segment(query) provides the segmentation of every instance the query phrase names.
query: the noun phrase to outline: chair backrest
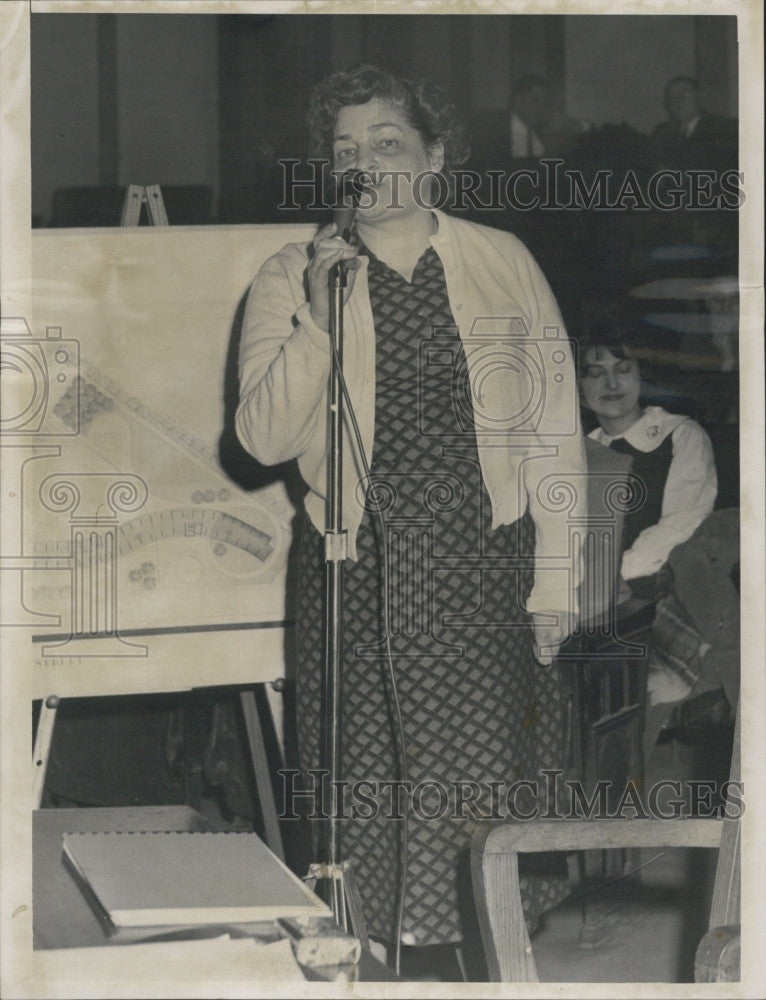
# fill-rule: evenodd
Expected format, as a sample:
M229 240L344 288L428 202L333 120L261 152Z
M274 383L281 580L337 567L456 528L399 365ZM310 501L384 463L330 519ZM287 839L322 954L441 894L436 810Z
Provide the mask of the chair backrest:
M651 819L590 819L562 821L543 819L523 823L498 821L481 823L473 836L471 865L477 914L491 980L503 982L531 982L539 980L522 906L518 864L520 854L542 852L626 848L718 848L719 854L708 933L698 951L696 981L723 981L726 977L715 976L721 964L720 953L710 958L716 941L728 951L724 958L732 969L738 960L738 927L740 920L740 884L739 821L735 818L687 818L677 820ZM737 726L732 775L738 774L739 725Z
M50 228L107 227L119 227L127 188L119 185L75 186L57 189L53 195ZM161 189L170 225L202 225L212 222L213 190L209 185L191 185L162 185Z
M50 228L108 227L119 227L126 192L126 188L118 185L106 185L104 186L76 186L61 188L54 191L52 201L52 216L49 224Z
M695 957L695 983L719 982L736 982L740 980L741 873L741 825L736 818L724 820L715 877L708 929L697 949ZM730 776L732 782L740 781L740 711L738 703L736 718Z
M724 820L715 878L709 923L711 929L724 926L740 924L740 911L741 891L740 878L741 868L740 835L741 827L739 822L733 819ZM730 782L739 782L741 773L740 722L740 711L738 705L734 733L730 777Z

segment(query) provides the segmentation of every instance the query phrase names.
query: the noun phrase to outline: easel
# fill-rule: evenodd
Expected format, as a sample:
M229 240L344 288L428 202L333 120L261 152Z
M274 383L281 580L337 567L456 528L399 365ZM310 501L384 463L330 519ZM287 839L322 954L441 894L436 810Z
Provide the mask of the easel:
M270 773L261 724L253 690L240 691L240 702L246 729L257 792L264 824L266 844L284 862L284 854ZM50 694L43 698L33 752L33 803L36 810L41 805L57 712L61 699L57 694ZM159 185L129 185L123 208L121 226L139 226L143 206L146 205L150 224L156 226L168 226L168 219Z

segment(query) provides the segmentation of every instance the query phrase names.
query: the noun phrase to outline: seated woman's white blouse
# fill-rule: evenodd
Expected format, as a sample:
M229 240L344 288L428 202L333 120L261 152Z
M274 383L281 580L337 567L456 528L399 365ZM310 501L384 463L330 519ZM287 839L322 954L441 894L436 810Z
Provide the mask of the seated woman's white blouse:
M712 446L708 436L699 424L685 416L671 414L660 407L646 407L641 418L622 435L610 436L598 427L588 436L609 447L612 441L622 438L639 451L648 453L659 447L668 435L672 435L672 458L663 494L661 518L658 523L645 529L623 555L621 574L625 580L651 575L661 568L675 546L687 540L714 508L717 491L717 477Z

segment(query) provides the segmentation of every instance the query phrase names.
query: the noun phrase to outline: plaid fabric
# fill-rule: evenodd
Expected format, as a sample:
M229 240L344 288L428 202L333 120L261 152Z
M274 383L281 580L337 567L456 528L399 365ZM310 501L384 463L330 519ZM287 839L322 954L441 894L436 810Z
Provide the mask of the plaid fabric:
M441 262L432 248L422 256L410 283L371 257L369 280L376 331L376 417L371 492L357 539L358 561L346 563L344 574L343 736L342 776L347 782L385 782L401 777L392 687L385 652L384 587L388 596L388 629L406 739L408 777L421 796L409 813L403 941L422 946L460 941L473 913L467 865L470 839L478 821L472 809L443 808L441 788L455 796L455 782L479 783L480 793L472 804L480 815L491 816L490 783L537 778L542 769L561 765L565 730L558 670L540 667L533 658L530 626L522 606L531 589L534 528L530 515L492 532L490 503L482 482L474 434L456 433L466 413L465 361L449 307ZM390 791L375 794L365 787L374 804L341 825L342 856L353 862L370 934L393 941L397 894L402 871L402 820L393 817ZM301 757L305 767L317 766L321 696L324 562L321 536L308 524L302 537L298 619L298 717ZM554 877L524 876L523 893L529 922L565 897L569 887L560 867ZM434 325L448 331L435 354L429 354Z
M681 679L691 687L696 683L700 676L702 669L701 657L705 644L687 612L676 595L671 592L661 597L658 601L651 636L652 650L665 665L679 675Z

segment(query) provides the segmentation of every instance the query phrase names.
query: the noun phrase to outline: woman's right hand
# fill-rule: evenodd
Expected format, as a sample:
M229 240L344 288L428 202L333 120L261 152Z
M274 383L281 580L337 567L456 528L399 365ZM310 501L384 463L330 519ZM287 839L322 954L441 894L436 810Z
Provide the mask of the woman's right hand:
M329 306L330 300L329 283L330 269L341 260L347 263L347 284L344 290L344 303L347 299L355 282L356 272L361 264L358 258L358 249L345 242L337 233L337 227L334 222L318 231L313 241L314 251L308 266L309 300L311 317L322 330L329 331Z

